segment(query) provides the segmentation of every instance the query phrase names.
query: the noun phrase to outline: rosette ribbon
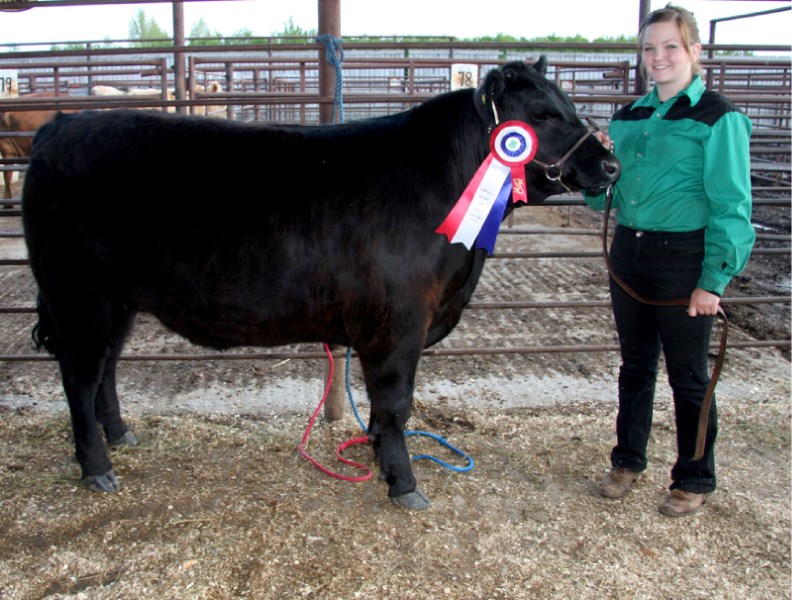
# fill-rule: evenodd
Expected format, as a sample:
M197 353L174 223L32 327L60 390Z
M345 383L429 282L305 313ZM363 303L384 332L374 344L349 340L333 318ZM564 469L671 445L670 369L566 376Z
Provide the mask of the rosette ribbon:
M506 208L510 194L514 203L528 201L524 166L534 158L538 144L537 136L529 125L520 121L507 121L498 126L492 133L490 140L490 153L481 164L451 211L435 232L445 234L450 243L463 243L469 250L475 242L476 248L484 248L490 255L494 250L495 242Z

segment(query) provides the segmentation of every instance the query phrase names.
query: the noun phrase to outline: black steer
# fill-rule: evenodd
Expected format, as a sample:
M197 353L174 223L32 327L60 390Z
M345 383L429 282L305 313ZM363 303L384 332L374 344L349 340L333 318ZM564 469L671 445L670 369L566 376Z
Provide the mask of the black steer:
M544 77L544 58L532 68L518 61L489 72L481 87L443 94L400 114L334 126L294 127L239 123L142 111L118 110L62 116L43 128L36 138L24 187L22 213L31 267L39 287L39 320L33 338L57 357L71 414L77 456L87 488L111 493L120 489L105 445L137 442L122 419L115 387L115 367L137 312L147 312L194 343L219 348L318 342L353 347L359 357L371 406L369 436L393 502L409 508L425 508L429 500L417 489L402 431L410 415L416 370L423 348L443 338L454 328L478 281L486 251L469 249L435 232L489 151L490 132L497 121L521 120L534 127L539 141L537 158L547 166L566 154L587 132L569 99ZM562 180L571 188L601 190L618 178L619 162L590 136L565 161ZM525 167L529 201L537 202L565 190L547 176L540 164ZM220 156L232 168L222 187L206 177L208 158ZM141 175L156 171L164 178L152 189L141 186Z

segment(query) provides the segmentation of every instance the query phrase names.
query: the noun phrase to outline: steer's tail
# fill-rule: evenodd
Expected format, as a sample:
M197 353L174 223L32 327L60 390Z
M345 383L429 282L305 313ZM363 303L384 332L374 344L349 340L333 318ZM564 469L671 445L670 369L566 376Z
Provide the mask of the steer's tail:
M56 355L56 343L57 335L55 326L46 303L39 292L37 303L38 322L34 327L32 331L32 338L37 350L41 350L42 346L51 354Z

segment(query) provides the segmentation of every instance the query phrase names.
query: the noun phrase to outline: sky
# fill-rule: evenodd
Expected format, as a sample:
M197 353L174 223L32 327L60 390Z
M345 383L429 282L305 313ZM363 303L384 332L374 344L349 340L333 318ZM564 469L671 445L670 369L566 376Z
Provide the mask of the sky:
M636 33L638 25L639 0L492 0L488 2L465 0L340 0L341 36L362 35L442 35L466 38L502 33L528 38L550 35L572 36L579 34L589 39L604 36L630 35ZM0 12L0 42L7 43L124 39L129 37L129 23L135 13L141 9L167 32L172 33L172 5L168 3L157 4L63 7L41 7L17 13ZM211 31L230 36L244 28L264 37L281 31L289 20L306 31L318 28L318 0L225 0L217 1L184 2L185 34L202 17ZM726 44L790 44L792 37L792 10L770 15L718 23L715 42ZM792 6L791 1L762 1L678 0L678 4L693 11L699 23L702 41L708 41L710 19ZM664 6L668 0L651 1L652 10Z

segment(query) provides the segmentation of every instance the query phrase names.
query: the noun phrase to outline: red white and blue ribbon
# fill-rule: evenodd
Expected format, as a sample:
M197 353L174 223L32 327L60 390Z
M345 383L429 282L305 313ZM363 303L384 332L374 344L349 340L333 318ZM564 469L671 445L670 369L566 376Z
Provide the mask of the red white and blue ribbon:
M527 196L524 167L535 156L538 144L537 136L529 125L520 121L507 121L494 130L490 139L490 153L482 163L455 205L441 225L436 229L436 233L445 234L451 243L463 243L469 250L475 242L476 248L483 248L489 253L493 252L498 231L511 193L513 202L527 202Z

